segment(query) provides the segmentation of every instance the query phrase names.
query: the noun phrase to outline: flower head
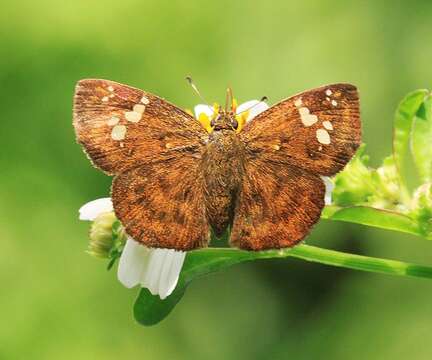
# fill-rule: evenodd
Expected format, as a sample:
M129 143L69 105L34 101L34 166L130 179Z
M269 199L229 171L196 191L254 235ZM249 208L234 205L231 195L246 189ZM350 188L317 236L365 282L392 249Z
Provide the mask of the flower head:
M159 295L160 299L164 299L172 293L176 286L183 263L185 258L186 252L178 251L170 249L153 249L142 245L131 238L128 238L119 262L118 273L118 279L124 286L131 288L137 285L148 289L154 295Z
M126 287L131 288L137 285L148 289L154 295L159 295L160 299L164 299L172 293L177 284L186 253L169 249L157 249L149 248L129 237L125 238L125 233L123 228L117 229L114 225L118 222L113 211L113 206L110 198L102 198L90 202L86 204L79 209L79 219L93 221L90 233L89 254L103 258L109 258L112 252L121 253L118 268L118 279Z
M236 131L240 132L246 123L262 112L268 109L269 107L265 102L256 100L251 100L241 104L237 107L237 101L233 99L232 107L231 107L236 114L236 119L238 123L238 127ZM196 119L200 121L204 128L209 132L213 130L211 125L211 120L217 116L219 110L219 106L216 102L213 107L203 104L199 104L195 106L194 110Z

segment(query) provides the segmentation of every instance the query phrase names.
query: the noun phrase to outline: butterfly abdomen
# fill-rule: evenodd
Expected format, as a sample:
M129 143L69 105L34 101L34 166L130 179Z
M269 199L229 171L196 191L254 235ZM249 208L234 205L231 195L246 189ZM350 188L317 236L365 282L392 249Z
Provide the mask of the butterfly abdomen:
M209 142L205 151L202 164L203 168L205 192L205 201L208 220L214 231L216 236L220 236L224 231L233 221L235 205L240 188L244 170L243 161L243 147L235 132L230 130L224 130L220 131L215 131L211 134Z

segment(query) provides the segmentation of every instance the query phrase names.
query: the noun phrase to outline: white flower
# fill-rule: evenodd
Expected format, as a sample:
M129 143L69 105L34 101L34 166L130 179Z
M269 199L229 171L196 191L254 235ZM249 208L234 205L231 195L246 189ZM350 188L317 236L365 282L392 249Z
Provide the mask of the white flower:
M325 205L331 205L332 201L332 193L334 189L334 183L331 179L330 177L322 176L321 177L326 187L325 196Z
M79 220L85 220L92 221L96 219L100 214L109 212L113 211L113 207L112 203L111 198L102 198L95 200L91 201L83 205L79 210Z
M254 118L256 116L269 108L268 104L262 101L255 100L251 100L246 102L239 105L236 110L236 114L241 114L239 113L247 112L247 115L246 122L248 122Z
M264 102L256 100L250 100L238 106L235 105L235 101L233 101L233 107L236 111L236 118L238 122L238 127L237 131L241 131L244 124L251 120L256 116L270 107ZM218 110L219 105L217 104L213 107L203 104L199 104L194 107L195 116L201 123L208 132L212 131L210 124L211 119L214 117Z
M261 101L255 100L250 100L238 106L236 110L236 114L239 114L248 111L246 122L251 120L260 113L268 109L269 107L266 103ZM207 105L203 104L199 104L194 107L195 116L198 120L201 114L204 114L210 118L214 115L215 109Z
M142 287L148 288L153 295L158 295L163 300L170 295L176 287L183 264L185 258L186 252L178 251L170 249L157 249L149 248L128 237L119 261L118 272L118 278L121 283L129 289L139 284ZM90 202L86 204L79 209L79 219L93 221L99 216L113 211L113 206L110 198L102 198Z
M118 273L118 279L126 287L131 288L139 284L143 287L148 288L153 295L159 295L161 299L164 299L172 293L178 281L179 275L185 258L186 252L178 251L171 249L154 249L148 248L140 244L131 238L128 238L119 262Z

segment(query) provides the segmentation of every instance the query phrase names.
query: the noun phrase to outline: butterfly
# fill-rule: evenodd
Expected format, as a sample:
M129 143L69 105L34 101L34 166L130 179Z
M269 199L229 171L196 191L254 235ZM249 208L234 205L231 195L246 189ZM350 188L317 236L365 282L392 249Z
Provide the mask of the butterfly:
M325 186L320 176L331 176L342 170L354 154L361 142L361 129L358 92L355 86L348 84L332 84L306 91L281 101L255 117L239 131L233 106L215 111L208 131L191 115L156 95L108 80L84 79L77 83L74 99L73 123L77 138L94 166L113 176L111 194L115 213L129 236L148 247L177 249L185 251L208 246L211 230L219 237L229 226L231 246L254 251L291 247L301 241L319 219L324 205Z

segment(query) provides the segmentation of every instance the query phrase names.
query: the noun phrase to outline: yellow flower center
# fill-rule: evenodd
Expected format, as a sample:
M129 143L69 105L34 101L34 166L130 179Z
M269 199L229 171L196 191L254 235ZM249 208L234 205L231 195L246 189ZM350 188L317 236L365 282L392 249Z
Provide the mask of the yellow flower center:
M199 114L198 119L197 119L206 130L209 134L213 131L213 127L211 125L211 121L218 115L220 105L217 103L213 103L213 115L209 116L203 112ZM249 111L245 111L238 115L234 115L238 123L238 126L235 132L239 133L242 129L246 123L246 121L249 115ZM233 99L231 109L235 113L237 109L237 100ZM190 109L186 111L190 114Z

